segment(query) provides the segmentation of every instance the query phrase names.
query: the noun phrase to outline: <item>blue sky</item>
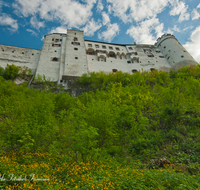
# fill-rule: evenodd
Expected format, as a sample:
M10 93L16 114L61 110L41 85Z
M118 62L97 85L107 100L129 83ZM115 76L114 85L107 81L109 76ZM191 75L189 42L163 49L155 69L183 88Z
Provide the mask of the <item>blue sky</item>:
M43 36L50 33L66 33L66 28L84 30L85 39L89 40L102 41L123 44L131 44L135 42L139 44L154 44L157 38L161 36L164 33L172 33L179 41L191 54L200 64L200 0L0 0L0 44L1 44L38 49L42 49L43 41Z

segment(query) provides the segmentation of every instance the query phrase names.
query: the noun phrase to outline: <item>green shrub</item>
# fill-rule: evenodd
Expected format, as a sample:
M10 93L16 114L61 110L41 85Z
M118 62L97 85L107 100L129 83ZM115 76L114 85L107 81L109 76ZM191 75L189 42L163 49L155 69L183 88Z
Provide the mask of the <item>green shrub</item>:
M10 65L8 63L5 69L5 73L4 71L3 77L7 80L11 79L15 79L19 74L20 68L19 66L15 66L14 64Z

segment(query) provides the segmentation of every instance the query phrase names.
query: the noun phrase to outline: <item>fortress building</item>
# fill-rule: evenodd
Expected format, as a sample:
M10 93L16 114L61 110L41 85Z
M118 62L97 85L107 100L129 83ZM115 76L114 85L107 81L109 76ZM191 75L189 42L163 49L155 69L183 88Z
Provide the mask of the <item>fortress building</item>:
M65 84L65 78L71 76L78 77L85 73L103 71L107 73L119 71L130 73L145 70L153 70L157 69L163 71L177 70L179 68L185 66L198 64L194 59L173 35L169 34L161 36L154 45L142 44L116 44L94 41L84 40L84 31L67 30L67 34L63 34L55 33L44 36L44 42L42 50L38 50L4 45L0 45L0 66L4 67L8 64L14 64L21 67L25 66L29 68L38 75L44 75L59 84Z

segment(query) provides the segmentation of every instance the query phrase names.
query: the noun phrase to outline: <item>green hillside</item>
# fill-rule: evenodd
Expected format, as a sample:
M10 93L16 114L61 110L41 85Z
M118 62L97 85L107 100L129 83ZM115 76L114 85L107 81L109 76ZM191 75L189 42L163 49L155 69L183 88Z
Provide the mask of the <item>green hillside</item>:
M200 66L192 66L168 73L158 71L129 74L120 72L108 74L100 73L84 75L75 83L87 92L77 97L73 97L65 93L54 93L42 90L28 89L26 84L19 86L0 77L0 153L1 157L0 166L0 187L4 189L104 189L189 189L200 189L200 82ZM35 174L36 178L44 180L34 180L31 174ZM12 173L18 180L10 179Z

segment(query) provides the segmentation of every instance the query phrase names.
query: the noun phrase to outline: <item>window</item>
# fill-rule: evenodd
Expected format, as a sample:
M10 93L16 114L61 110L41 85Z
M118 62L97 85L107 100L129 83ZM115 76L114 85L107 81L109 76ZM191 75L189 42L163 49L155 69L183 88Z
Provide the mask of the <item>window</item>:
M136 73L137 71L138 70L134 69L133 68L132 73Z
M160 58L164 58L164 56L159 56Z
M13 49L12 53L16 52L14 51Z
M102 46L103 49L106 49L106 46Z
M74 50L78 50L78 48L74 48Z
M131 47L128 48L129 50L133 50L133 48Z
M156 53L160 53L160 51L156 51Z
M62 45L60 44L52 44L53 47L60 47Z
M52 41L54 41L54 38L52 38Z
M96 48L99 48L99 45L95 45Z
M92 44L88 44L88 47L92 47Z
M131 52L130 55L138 55L138 53L136 52Z
M167 52L171 52L171 50L170 50Z
M31 54L34 55L34 53Z
M127 61L128 64L132 63L130 62L132 61Z
M1 50L4 52L4 49Z
M53 52L58 52L56 50Z
M181 57L182 58L184 58L183 54Z
M166 48L166 46L163 47Z
M55 39L55 42L59 42L59 39Z
M58 59L59 58L56 57L52 58L52 61L58 61Z
M24 52L21 53L24 54Z
M117 69L112 69L112 72L115 73L117 72Z
M78 59L78 57L75 57L75 59Z
M75 34L76 36L76 33Z
M145 51L143 52L147 54L152 52L151 49L142 49Z
M168 60L170 57L170 56L166 59Z
M119 51L120 50L117 46L116 49L117 50Z
M74 41L78 41L78 38L76 37L74 37Z
M62 39L59 40L62 41Z
M155 55L152 54L148 55L148 57L155 57L153 56Z
M109 49L113 50L112 49L114 48L110 46Z
M80 43L78 42L73 42L70 44L76 45L80 45Z
M154 71L156 69L154 68L150 68L151 71Z

